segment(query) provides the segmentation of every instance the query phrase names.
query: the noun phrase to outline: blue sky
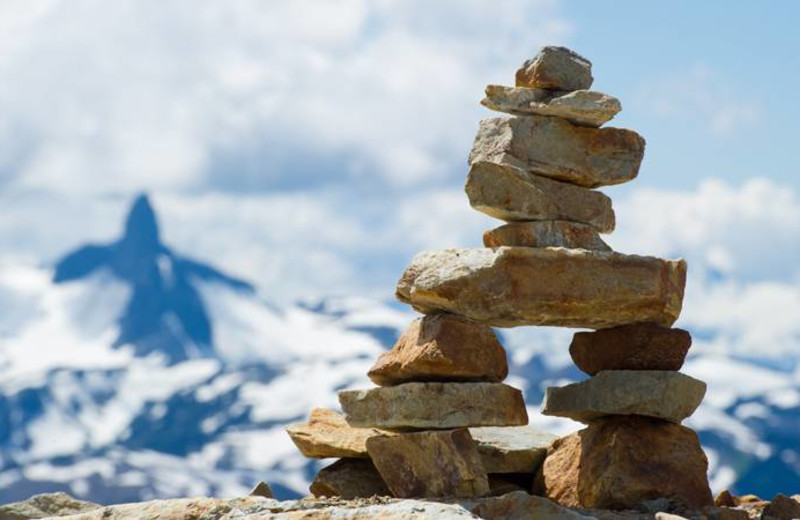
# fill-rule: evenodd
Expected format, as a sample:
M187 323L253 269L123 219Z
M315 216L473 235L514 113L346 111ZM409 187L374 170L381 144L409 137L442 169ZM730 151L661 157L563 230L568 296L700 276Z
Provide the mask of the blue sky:
M499 223L470 210L463 192L467 157L479 119L495 115L477 105L486 83L512 83L515 68L544 44L566 44L594 61L595 88L619 97L624 111L610 124L633 129L648 139L645 161L637 181L605 190L614 200L619 225L608 242L623 251L686 257L697 276L721 272L745 290L750 283L776 282L795 290L800 252L800 209L794 140L800 114L794 92L800 75L799 38L793 28L800 7L795 2L603 2L552 0L334 0L262 1L6 0L0 6L0 149L0 262L51 265L62 253L85 241L107 242L117 236L127 206L137 192L148 190L160 215L166 240L183 253L199 257L258 284L267 295L281 301L347 292L391 298L394 282L415 251L440 247L479 246L482 231Z

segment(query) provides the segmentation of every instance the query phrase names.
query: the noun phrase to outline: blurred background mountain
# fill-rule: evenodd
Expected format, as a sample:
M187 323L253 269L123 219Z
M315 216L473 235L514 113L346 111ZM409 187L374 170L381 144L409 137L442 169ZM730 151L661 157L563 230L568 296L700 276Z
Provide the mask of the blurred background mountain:
M800 490L800 204L794 135L800 109L793 92L800 78L796 27L800 3L676 2L661 5L624 0L609 4L556 0L442 1L400 0L196 1L7 0L0 3L0 350L0 503L55 489L104 503L172 496L241 494L259 480L269 481L279 497L302 495L315 468L299 456L282 429L316 406L336 407L335 390L369 384L363 374L413 317L411 310L392 302L394 283L413 253L423 249L479 246L481 233L496 224L469 209L463 188L468 153L479 118L490 116L477 105L486 83L511 84L515 68L542 44L566 44L594 61L595 88L621 98L624 110L611 124L638 130L649 142L638 181L611 189L619 225L608 241L617 251L687 258L690 271L681 325L696 337L685 371L710 383L706 401L688 423L699 431L711 463L713 488L768 496ZM567 349L572 331L543 328L501 331L512 358L512 383L525 389L533 423L560 434L579 425L537 414L544 387L583 377L570 366Z

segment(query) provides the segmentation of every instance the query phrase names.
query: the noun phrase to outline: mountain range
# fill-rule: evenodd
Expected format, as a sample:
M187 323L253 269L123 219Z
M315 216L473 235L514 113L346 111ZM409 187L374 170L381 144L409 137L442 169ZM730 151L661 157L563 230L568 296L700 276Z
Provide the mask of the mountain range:
M199 260L182 256L163 243L155 210L144 194L134 201L118 241L79 247L51 266L37 266L8 262L0 263L0 488L0 503L22 499L39 492L61 490L96 502L113 503L189 495L230 496L245 493L260 479L269 482L279 499L306 494L309 481L324 462L310 462L301 457L283 430L286 424L303 419L314 406L337 408L337 390L370 385L365 374L379 353L390 347L415 314L398 304L355 297L334 297L317 301L278 306L264 296L266 290ZM706 401L687 423L698 431L710 460L712 488L769 496L800 491L800 384L794 368L752 355L746 358L730 353L703 353L703 345L714 341L714 331L692 331L697 341L683 370L710 383ZM579 428L578 424L537 414L545 387L585 378L566 356L571 331L539 328L497 331L510 352L511 384L524 389L533 424L560 434Z

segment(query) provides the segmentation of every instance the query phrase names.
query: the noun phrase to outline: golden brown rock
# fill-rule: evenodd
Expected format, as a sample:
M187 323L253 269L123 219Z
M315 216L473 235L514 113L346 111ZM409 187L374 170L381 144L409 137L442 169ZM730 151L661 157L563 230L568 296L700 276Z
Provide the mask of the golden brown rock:
M599 129L575 125L562 118L541 116L518 116L507 118L482 119L469 159L470 164L481 161L514 166L524 171L589 188L620 184L634 179L638 174L645 148L645 140L634 131L610 127Z
M470 203L475 209L496 218L508 221L564 220L588 224L603 233L610 233L615 227L615 216L610 198L597 191L531 174L513 166L485 161L472 162L465 187Z
M589 332L579 332L574 335L570 348L570 355L577 366L586 373L593 375L604 370L653 370L678 371L682 367L692 341L689 333L681 329L664 327L653 323L638 323Z
M559 46L546 46L541 48L534 58L525 61L521 67L516 71L515 78L517 87L528 87L557 90L576 90L589 88L593 81L591 70L591 62L568 48Z
M468 430L464 429L456 430L430 431L372 438L367 441L367 447L370 457L394 496L401 498L422 497L479 497L489 494L488 476L482 466L477 450Z
M616 98L600 92L589 90L581 90L568 92L547 90L535 88L511 87L496 85L488 85L485 90L486 96L480 103L490 109L515 115L537 115L561 117L577 125L593 127L599 127L613 118L621 109L621 104Z
M645 501L661 498L696 509L711 505L713 501L707 479L708 463L695 432L679 425L642 417L614 417L598 421L587 428L556 441L550 448L541 473L537 479L537 487L549 498L566 506L602 509L621 509L632 508Z
M406 429L443 429L473 426L514 426L527 424L528 418L522 394L518 389L499 383L450 383L429 382L425 383L406 383L401 385L360 390L344 390L339 392L339 400L347 421L351 426L367 428Z
M492 249L452 249L419 253L398 282L396 293L398 298L424 313L442 311L456 313L491 326L505 327L541 325L599 329L637 322L650 321L669 326L678 318L682 304L687 264L682 260L670 260L608 252L547 248L500 247Z
M611 251L610 247L601 239L597 230L590 225L562 220L547 220L549 221L513 222L483 233L483 242L486 247L499 247L503 246L540 248L549 247L558 247L604 251Z
M311 411L308 423L297 423L287 426L286 430L292 440L304 456L310 458L366 458L366 441L369 437L381 434L379 430L368 428L353 428L348 425L343 416L331 410L317 408Z
M727 489L722 491L715 497L714 501L714 505L718 507L733 507L737 505L732 494Z
M315 478L310 487L311 494L316 497L340 497L348 500L358 498L365 498L373 496L392 496L388 488L371 461L363 459L348 459L344 458L337 461L321 470Z
M501 382L508 374L506 353L491 328L459 316L448 314L434 314L415 320L401 336L392 349L382 355L368 373L371 380L382 387L414 381L468 381Z

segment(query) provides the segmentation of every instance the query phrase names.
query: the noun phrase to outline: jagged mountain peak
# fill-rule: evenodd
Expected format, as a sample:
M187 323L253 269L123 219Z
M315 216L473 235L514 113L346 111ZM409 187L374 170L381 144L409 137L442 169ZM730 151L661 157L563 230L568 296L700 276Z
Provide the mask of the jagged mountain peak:
M105 270L129 286L131 293L130 300L119 319L120 333L113 346L133 345L136 355L142 356L157 353L163 355L171 364L192 358L212 356L214 349L213 325L210 321L206 307L197 288L198 282L216 282L236 290L254 292L253 287L246 281L229 276L208 265L178 255L161 242L157 216L146 194L140 194L134 201L126 219L123 236L117 241L104 245L89 244L69 253L55 264L54 283L65 283L86 278L101 270Z

